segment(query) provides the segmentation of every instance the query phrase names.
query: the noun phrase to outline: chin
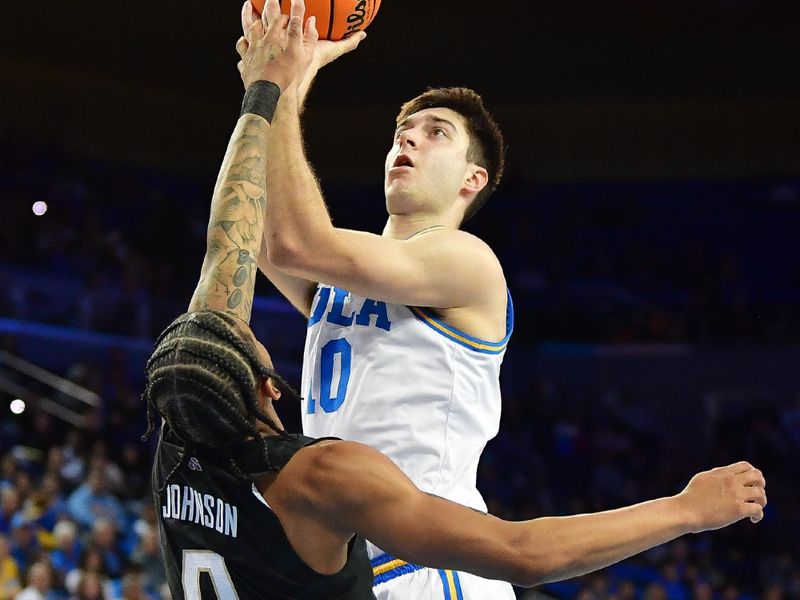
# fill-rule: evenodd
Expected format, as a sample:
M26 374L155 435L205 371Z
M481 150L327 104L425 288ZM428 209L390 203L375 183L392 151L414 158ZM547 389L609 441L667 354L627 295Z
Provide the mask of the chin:
M403 185L396 181L393 181L386 190L386 204L389 214L404 214L413 211L417 203L415 201L416 195L413 188Z

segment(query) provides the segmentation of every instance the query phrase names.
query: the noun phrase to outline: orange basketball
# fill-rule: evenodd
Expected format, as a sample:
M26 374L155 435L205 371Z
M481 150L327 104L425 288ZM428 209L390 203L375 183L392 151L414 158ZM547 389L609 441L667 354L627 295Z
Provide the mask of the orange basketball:
M366 29L376 16L381 4L381 0L306 0L306 17L316 16L316 25L320 39L333 40L340 40L352 33ZM265 0L251 0L252 4L260 14L263 9ZM289 14L291 0L281 0L282 13Z

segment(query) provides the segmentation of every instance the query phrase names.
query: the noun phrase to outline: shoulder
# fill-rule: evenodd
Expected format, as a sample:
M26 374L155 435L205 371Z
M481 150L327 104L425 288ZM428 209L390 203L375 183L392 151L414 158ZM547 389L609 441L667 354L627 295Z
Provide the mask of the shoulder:
M450 263L456 263L468 266L475 273L480 273L481 277L493 276L505 282L502 267L492 248L483 240L471 233L461 230L449 228L443 228L426 232L403 242L425 253L440 257Z
M373 480L375 472L393 466L390 460L379 452L363 444L348 441L332 440L307 446L298 451L275 479L272 487L280 501L307 511L318 511L330 514L357 503L367 489L363 482Z

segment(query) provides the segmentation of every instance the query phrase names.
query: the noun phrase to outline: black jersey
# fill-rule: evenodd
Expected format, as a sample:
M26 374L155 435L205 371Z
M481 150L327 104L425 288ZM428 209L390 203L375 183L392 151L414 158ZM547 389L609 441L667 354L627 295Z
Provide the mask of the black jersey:
M292 548L276 516L251 482L242 482L232 475L229 459L197 453L185 456L161 493L154 495L170 590L174 600L374 600L372 589L372 573L363 538L355 537L350 543L347 563L339 573L329 576L319 574L306 565ZM318 441L298 434L287 438L276 436L266 438L271 465L282 469L297 451ZM180 459L181 449L163 429L153 470L154 489L159 489ZM263 471L263 448L259 439L239 445L235 450L236 462L247 473Z

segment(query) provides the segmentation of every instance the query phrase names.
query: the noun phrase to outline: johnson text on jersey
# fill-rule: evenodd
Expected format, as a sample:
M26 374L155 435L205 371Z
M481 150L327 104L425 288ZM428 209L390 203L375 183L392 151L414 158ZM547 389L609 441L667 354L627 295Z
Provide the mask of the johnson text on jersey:
M176 519L196 524L216 531L224 535L236 538L238 529L238 511L237 507L209 494L203 494L186 485L171 484L165 488L162 500L162 516L166 519Z

